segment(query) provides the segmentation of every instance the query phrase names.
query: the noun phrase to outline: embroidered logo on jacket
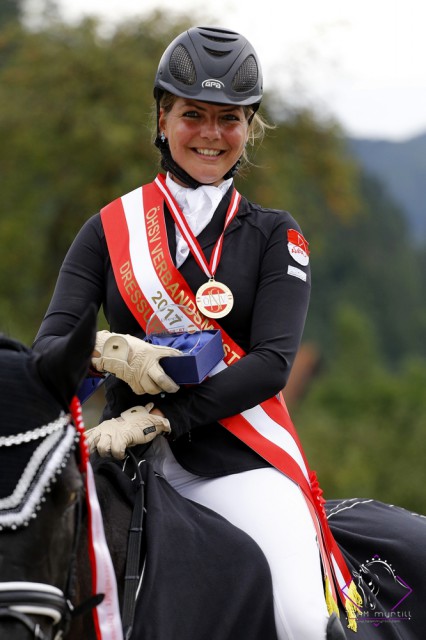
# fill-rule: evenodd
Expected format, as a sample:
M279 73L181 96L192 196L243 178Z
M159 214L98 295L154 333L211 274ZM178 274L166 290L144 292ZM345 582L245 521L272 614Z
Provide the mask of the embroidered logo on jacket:
M309 243L305 239L301 233L293 229L290 229L287 231L288 249L291 256L295 261L303 266L308 265L309 261Z

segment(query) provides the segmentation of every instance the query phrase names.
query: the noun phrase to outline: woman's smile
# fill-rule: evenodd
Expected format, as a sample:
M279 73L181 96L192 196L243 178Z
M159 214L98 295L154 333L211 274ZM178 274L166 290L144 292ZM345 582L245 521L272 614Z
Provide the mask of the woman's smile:
M214 157L216 157L222 153L220 150L212 149L201 149L199 148L195 151L199 154L203 156Z

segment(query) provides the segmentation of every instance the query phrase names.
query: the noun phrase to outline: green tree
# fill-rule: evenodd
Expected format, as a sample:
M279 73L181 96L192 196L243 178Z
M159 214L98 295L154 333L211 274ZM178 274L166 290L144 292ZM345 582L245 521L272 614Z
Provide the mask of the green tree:
M408 230L408 224L401 211L390 198L378 180L366 174L359 174L359 210L349 220L339 221L327 227L322 246L312 248L313 280L313 290L310 312L306 332L307 338L322 344L325 351L334 356L334 337L331 329L335 310L340 303L351 303L368 316L374 327L381 350L388 363L393 366L407 354L426 356L426 343L424 339L426 328L426 306L422 288L424 281L418 248L414 248Z
M151 113L154 66L170 37L170 31L163 31L164 21L156 13L146 22L122 25L110 38L102 39L99 35L96 21L88 19L75 27L52 21L38 31L17 30L4 32L0 50L10 51L7 64L0 71L0 135L3 143L0 152L0 175L2 196L0 230L3 248L0 263L3 276L0 288L0 316L3 329L27 341L31 341L51 295L59 265L80 224L104 204L150 178L156 158L151 139ZM177 23L174 28L179 32L183 24Z
M334 327L336 343L335 358L329 361L293 417L300 430L310 463L317 471L326 498L369 497L399 505L426 514L426 501L424 491L424 427L426 416L426 397L424 393L426 382L426 363L418 359L408 359L397 372L390 372L383 363L372 323L362 313L350 306L344 306L339 309Z

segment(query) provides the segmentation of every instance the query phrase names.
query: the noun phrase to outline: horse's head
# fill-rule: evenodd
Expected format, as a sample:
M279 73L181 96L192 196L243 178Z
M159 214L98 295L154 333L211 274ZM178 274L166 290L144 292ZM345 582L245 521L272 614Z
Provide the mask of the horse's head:
M54 637L60 619L66 608L66 600L72 587L73 566L78 518L83 490L83 483L78 464L77 431L69 415L69 405L87 370L94 342L96 326L96 312L91 308L71 334L55 341L53 346L38 354L10 338L0 337L0 637L16 640Z

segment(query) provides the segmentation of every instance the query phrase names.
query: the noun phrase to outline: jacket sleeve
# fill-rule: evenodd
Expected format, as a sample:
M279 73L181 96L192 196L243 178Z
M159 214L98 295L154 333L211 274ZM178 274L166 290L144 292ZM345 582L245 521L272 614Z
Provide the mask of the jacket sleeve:
M32 347L37 351L41 351L59 336L63 336L69 333L76 325L90 303L95 303L99 309L102 303L104 287L104 265L105 257L103 252L100 217L96 215L88 220L77 235L64 260L60 270L53 295Z
M249 346L245 356L224 370L196 386L181 389L175 394L161 396L155 399L156 404L171 422L172 437L176 438L195 427L215 422L223 418L237 414L254 406L280 392L286 384L303 332L310 296L310 264L303 267L295 261L289 252L287 234L289 228L300 230L297 224L290 216L285 217L277 215L275 224L267 240L259 269L254 306L252 310Z

